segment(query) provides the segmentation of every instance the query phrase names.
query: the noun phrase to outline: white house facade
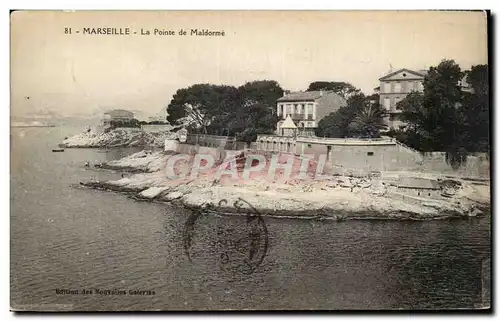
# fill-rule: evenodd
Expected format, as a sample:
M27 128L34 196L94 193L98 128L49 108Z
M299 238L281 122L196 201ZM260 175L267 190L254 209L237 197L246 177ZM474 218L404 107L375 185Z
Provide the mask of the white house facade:
M314 136L320 120L332 112L336 111L341 107L346 105L346 101L340 96L332 91L308 91L302 92L285 93L284 96L277 100L277 115L281 118L277 125L277 134L281 136L286 136L291 131L285 130L291 126L290 121L287 121L286 129L284 126L286 118L289 118L297 128L296 134L302 136Z

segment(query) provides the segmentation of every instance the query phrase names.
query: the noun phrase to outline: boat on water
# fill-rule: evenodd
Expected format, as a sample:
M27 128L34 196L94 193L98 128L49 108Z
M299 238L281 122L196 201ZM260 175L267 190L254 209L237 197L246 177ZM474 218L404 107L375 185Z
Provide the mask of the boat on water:
M51 152L64 152L64 149L62 148L56 148L51 150L53 151Z

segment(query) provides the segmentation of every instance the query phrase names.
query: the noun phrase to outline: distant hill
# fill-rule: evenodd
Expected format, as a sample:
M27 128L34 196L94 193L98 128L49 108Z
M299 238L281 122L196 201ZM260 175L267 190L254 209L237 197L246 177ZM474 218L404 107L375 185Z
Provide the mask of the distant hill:
M11 123L11 127L55 127L56 125L52 123L43 122L37 121L29 121L25 122L21 121L15 121Z
M105 112L114 109L118 109L118 107L114 108L110 107L98 107L91 110L70 115L63 115L53 110L42 108L28 113L13 115L11 115L11 126L30 126L30 124L38 124L39 126L52 125L60 126L63 125L79 125L98 126L101 122ZM135 118L141 121L149 121L151 117L160 116L160 112L156 115L139 110L129 110L134 113Z

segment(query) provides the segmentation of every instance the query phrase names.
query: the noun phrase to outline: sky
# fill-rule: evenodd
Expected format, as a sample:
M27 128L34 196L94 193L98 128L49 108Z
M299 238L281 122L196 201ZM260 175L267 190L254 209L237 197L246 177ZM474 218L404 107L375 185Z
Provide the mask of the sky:
M434 11L147 11L80 11L73 12L51 11L22 11L11 14L11 115L26 115L43 111L65 116L98 114L105 110L117 108L139 111L153 116L168 104L177 90L198 83L207 83L239 86L248 81L269 79L278 81L283 88L294 91L305 90L312 81L346 81L370 95L379 84L377 80L392 68L426 69L437 65L443 59L453 59L464 69L469 69L472 65L487 64L487 20L484 12ZM130 35L107 35L83 34L84 28L130 28ZM202 36L190 35L191 29L225 31L225 36ZM176 35L153 35L154 29L175 31ZM150 31L151 35L141 35L141 29ZM180 29L188 31L186 36L178 35ZM65 28L71 28L72 34L65 34Z

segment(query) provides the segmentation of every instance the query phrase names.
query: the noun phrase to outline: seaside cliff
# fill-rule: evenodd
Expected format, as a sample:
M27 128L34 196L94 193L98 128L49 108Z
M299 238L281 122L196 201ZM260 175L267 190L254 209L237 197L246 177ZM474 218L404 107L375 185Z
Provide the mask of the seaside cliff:
M277 155L277 164L284 165L291 156L294 160L290 176L283 168L273 171L273 175L269 177L269 161L261 169L254 168L244 177L247 156L259 152L246 150L228 157L209 166L201 161L203 170L193 171L199 161L194 155L184 155L186 160L173 162L172 157L182 156L176 153L154 152L142 151L124 158L106 163L103 168L136 173L118 180L99 182L93 181L80 183L87 187L125 193L136 199L164 202L171 202L193 208L199 208L210 203L220 212L237 214L250 209L247 204L238 209L237 202L240 198L251 204L262 215L323 219L413 219L417 220L475 216L487 214L490 206L489 183L475 184L458 178L451 180L453 184L439 187L448 193L447 197L428 198L411 196L396 197L394 180L379 176L351 177L335 174L333 170L325 166L323 173L331 173L320 178L309 174L318 172L318 164L314 161L309 162L306 177L297 178L303 158L284 154ZM259 165L251 162L250 167ZM181 178L172 178L173 174ZM267 161L271 156L265 155Z

